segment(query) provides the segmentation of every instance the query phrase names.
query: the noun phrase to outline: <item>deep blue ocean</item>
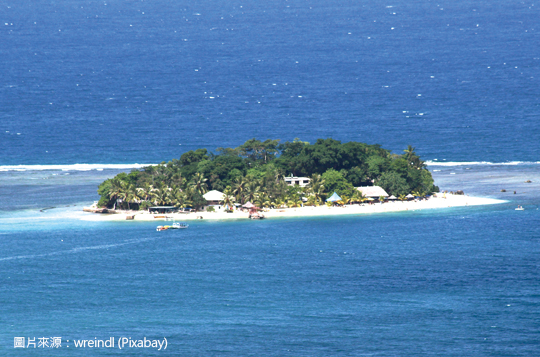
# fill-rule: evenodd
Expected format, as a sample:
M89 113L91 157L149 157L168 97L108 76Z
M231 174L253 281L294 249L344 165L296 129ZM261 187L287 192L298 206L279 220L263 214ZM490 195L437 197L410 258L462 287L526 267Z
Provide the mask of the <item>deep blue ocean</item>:
M0 0L0 355L16 355L324 356L540 356L540 5L530 1L299 1L178 1ZM251 138L314 141L319 137L378 144L399 154L410 144L426 160L440 189L506 200L498 205L358 216L281 219L261 221L193 222L187 230L159 234L153 222L96 222L83 220L82 207L98 200L97 184L123 170L178 158L185 151L201 148L235 147ZM112 338L167 339L168 349L74 348L72 341ZM61 348L14 348L14 338L62 337Z

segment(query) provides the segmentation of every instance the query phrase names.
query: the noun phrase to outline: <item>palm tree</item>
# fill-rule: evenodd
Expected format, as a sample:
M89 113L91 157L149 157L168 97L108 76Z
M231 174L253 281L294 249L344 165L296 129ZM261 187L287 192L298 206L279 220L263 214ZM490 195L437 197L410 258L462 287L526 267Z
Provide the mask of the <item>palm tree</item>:
M164 205L170 202L170 188L164 185L166 184L162 183L161 184L157 186L159 187L153 189L151 193L151 195L154 199L154 204L159 205Z
M276 207L281 208L284 206L286 201L283 198L279 197L277 199L276 197L275 203Z
M322 201L322 199L325 194L325 187L324 185L325 181L320 174L313 174L311 178L310 182L308 185L308 191L314 195L317 199Z
M111 181L111 187L109 191L108 196L109 200L114 200L114 204L113 209L116 210L116 205L118 200L123 194L125 189L125 185L124 181L121 180L116 177L114 177Z
M275 206L275 204L270 198L266 197L266 199L262 202L262 206L266 208L269 208Z
M221 202L224 206L228 206L229 209L232 209L233 205L234 198L232 194L232 190L231 187L227 186L224 191L223 194L223 199Z
M244 204L244 194L246 190L247 185L247 181L245 177L244 177L238 176L240 177L236 177L233 183L233 190L232 192L235 196L238 201L239 199L241 203Z
M352 199L349 197L345 195L343 195L342 194L340 203L343 205L350 203L351 203Z
M169 180L168 180L167 184L172 187L172 186L176 186L180 188L184 188L186 181L187 180L183 177L182 176L181 172L178 171L171 175Z
M307 204L311 206L319 206L320 204L320 199L315 196L316 195L312 195L308 197L308 199Z
M148 201L151 197L151 193L154 187L152 186L147 183L142 186L144 187L139 187L136 189L138 198L143 201Z
M132 184L128 184L126 188L125 201L126 201L128 206L128 210L130 210L130 203L132 202L139 203L137 193L135 186Z
M173 202L173 204L177 207L184 208L192 205L192 202L188 199L188 195L180 189L176 188L171 191L171 198Z
M357 202L361 203L367 200L367 199L360 190L355 190L352 197L353 202Z
M291 198L287 203L288 206L291 207L299 207L303 205L302 201L294 198Z
M206 182L207 180L202 173L196 173L192 178L190 182L190 184L195 191L202 195L206 193L208 190L208 186Z
M415 155L415 148L410 145L409 144L406 150L402 150L405 152L405 158L410 162L412 162L412 160Z
M260 186L258 181L256 180L251 180L247 185L245 192L245 199L252 202L257 200L259 196L260 190Z
M406 159L409 163L411 165L415 168L417 169L421 169L425 167L425 163L417 156L415 152L415 148L410 145L409 144L406 150L404 150Z

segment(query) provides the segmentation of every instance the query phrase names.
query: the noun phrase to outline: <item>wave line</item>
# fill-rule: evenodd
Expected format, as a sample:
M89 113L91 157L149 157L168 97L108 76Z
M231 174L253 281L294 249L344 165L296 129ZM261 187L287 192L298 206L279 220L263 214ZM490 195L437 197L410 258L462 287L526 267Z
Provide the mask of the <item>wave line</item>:
M540 161L535 162L527 161L523 161L501 162L490 162L486 161L470 162L445 162L433 161L429 160L424 163L429 166L506 166L529 165L536 165L540 164Z
M128 169L141 168L156 165L154 164L140 164L136 163L134 164L79 164L57 165L0 165L0 171L43 171L47 170L66 171L83 171L111 169Z

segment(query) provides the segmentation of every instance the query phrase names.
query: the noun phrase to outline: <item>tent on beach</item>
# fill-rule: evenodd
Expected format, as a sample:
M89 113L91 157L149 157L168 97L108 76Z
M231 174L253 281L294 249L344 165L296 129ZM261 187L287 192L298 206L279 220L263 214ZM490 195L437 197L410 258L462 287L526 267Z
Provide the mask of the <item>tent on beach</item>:
M247 204L242 205L242 207L250 209L256 206L250 202L245 203Z
M336 202L341 200L341 199L337 193L335 192L334 191L333 195L326 200L328 202Z

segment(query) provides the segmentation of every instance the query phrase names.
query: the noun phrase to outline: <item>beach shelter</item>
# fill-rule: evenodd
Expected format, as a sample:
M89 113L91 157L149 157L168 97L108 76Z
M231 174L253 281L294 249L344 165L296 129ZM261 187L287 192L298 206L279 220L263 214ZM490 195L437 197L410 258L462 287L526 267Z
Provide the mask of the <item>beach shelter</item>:
M395 200L398 198L393 195L391 196L387 199L391 200Z
M242 207L250 209L256 206L250 202L247 202L247 203L242 206Z
M408 199L411 199L415 197L411 194L409 194L405 197Z
M337 193L335 192L334 191L333 195L326 200L328 202L336 202L341 200L341 199Z

